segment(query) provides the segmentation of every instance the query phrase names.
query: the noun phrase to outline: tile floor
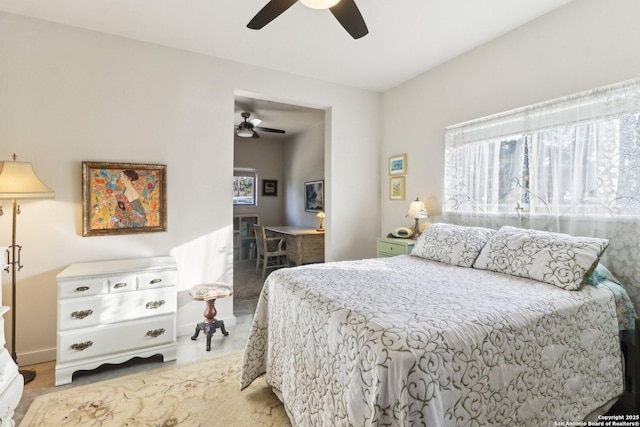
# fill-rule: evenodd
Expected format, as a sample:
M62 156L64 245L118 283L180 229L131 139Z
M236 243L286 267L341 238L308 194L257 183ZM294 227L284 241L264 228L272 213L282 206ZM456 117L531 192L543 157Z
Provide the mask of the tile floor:
M201 334L197 340L192 341L189 336L179 337L177 341L177 361L163 363L161 355L148 358L135 358L128 362L116 365L107 365L91 371L83 371L75 373L71 384L55 387L55 360L35 365L20 367L24 369L35 369L37 375L33 381L25 385L23 396L15 412L14 419L17 426L35 397L44 394L144 371L213 357L223 354L244 349L257 303L257 297L234 301L234 313L236 317L236 325L228 327L229 335L225 337L217 331L212 338L211 351L207 352L205 348L206 337ZM233 287L243 286L236 280ZM256 275L255 280L262 282L260 275ZM243 271L244 277L250 273Z

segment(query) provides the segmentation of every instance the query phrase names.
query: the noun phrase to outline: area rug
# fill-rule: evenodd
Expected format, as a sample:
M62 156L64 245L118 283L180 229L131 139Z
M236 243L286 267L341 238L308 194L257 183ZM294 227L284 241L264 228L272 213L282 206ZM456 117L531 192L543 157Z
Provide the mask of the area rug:
M239 378L241 367L242 351L202 361L176 365L43 395L35 398L19 426L99 426L106 427L117 426L140 427L144 426L165 427L173 426L196 427L239 426L290 426L284 407L262 377L244 391L239 391Z

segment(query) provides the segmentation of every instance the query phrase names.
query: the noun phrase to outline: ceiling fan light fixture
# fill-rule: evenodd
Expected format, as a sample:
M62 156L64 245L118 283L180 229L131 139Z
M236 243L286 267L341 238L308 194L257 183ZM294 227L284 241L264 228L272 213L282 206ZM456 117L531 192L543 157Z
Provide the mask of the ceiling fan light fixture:
M253 130L248 129L244 128L239 128L236 133L240 137L253 137Z
M310 8L315 9L328 9L336 5L341 0L300 0L301 3Z

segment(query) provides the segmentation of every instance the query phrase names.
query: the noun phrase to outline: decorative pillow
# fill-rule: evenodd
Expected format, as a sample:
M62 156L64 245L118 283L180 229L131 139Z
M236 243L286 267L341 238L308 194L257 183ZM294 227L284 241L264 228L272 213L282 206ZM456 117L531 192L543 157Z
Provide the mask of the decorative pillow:
M436 223L429 226L421 235L418 239L410 255L412 255L448 264L466 267L471 267L478 256L481 250L495 231L491 229L478 227L470 227L441 223Z
M504 226L494 234L482 250L473 267L536 280L555 285L566 290L579 290L588 279L598 262L600 257L608 245L608 240L604 239L584 237L576 237L565 234Z

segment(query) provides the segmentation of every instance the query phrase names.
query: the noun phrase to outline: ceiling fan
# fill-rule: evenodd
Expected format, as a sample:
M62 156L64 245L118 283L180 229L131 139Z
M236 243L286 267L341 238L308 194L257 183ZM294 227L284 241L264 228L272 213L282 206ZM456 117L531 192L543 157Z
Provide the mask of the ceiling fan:
M368 34L368 30L363 18L354 0L299 0L302 3L306 6L315 9L329 9L337 20L354 39L358 39ZM270 0L254 17L247 26L248 28L258 30L264 27L297 2L298 0Z
M260 137L256 130L260 130L262 132L266 132L282 134L286 133L284 130L262 127L257 126L261 123L261 120L256 118L249 120L250 114L249 112L242 112L241 115L243 117L244 121L239 124L236 128L236 134L240 137L247 137L258 138Z

